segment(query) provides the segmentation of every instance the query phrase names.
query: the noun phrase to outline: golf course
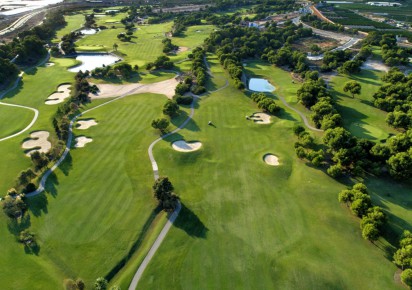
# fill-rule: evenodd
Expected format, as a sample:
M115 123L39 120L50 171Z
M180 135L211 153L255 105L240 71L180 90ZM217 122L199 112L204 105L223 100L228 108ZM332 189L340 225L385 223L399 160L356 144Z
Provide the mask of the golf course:
M305 71L297 73L273 55L288 46L279 45L275 52L269 52L278 43L264 40L271 33L284 37L306 38L302 27L296 28L292 22L277 27L269 22L261 29L236 24L239 19L258 17L257 5L205 11L174 15L155 13L143 5L139 8L126 6L72 9L63 13L65 22L48 40L47 51L37 62L18 66L21 78L0 87L0 151L4 159L0 164L2 207L5 213L0 215L1 254L0 259L2 289L279 289L405 289L407 284L401 275L410 265L400 266L394 257L404 230L412 231L412 185L410 177L394 178L390 161L384 161L373 155L373 171L341 156L364 146L371 152L376 144L392 148L394 136L405 134L404 141L410 129L391 126L386 120L388 112L378 107L375 100L388 81L388 71L363 64L355 74L336 69L327 81L323 81L324 71L311 76L310 65L305 63ZM352 209L355 199L341 203L340 193L360 183L367 186L369 206L361 216ZM365 238L361 221L371 213L372 206L381 208L386 218L375 238ZM327 101L328 110L340 116L340 124L334 127L316 122L317 105ZM352 138L337 150L328 138L337 128ZM315 103L307 105L303 91L308 84L322 87ZM368 60L385 68L380 46L374 45ZM247 84L252 77L270 85L266 91L252 91ZM165 180L173 183L161 198L157 191ZM356 82L362 89L352 94L346 87L347 82ZM335 177L329 169L341 165L342 173ZM313 152L322 152L322 162L314 163ZM18 210L6 211L20 201L25 205ZM412 77L403 74L397 78L406 83ZM86 64L94 68L86 71L75 69ZM78 33L82 29L94 29L93 34ZM290 56L291 61L306 62L300 57ZM353 59L359 52L360 46L353 50ZM292 8L283 7L278 14ZM306 155L298 155L301 147ZM390 152L388 158L400 152ZM168 40L173 49L167 50Z

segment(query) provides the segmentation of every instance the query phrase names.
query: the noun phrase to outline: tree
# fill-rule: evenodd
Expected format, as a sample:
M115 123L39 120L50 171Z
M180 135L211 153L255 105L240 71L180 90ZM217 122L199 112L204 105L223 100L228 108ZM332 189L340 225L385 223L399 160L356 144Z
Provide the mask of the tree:
M28 230L24 230L20 232L19 237L19 241L25 245L31 247L35 245L36 245L35 237L34 233L33 233Z
M401 180L401 179L405 180L409 179L412 175L412 157L410 153L408 152L401 152L394 155L392 155L387 162L389 169L390 174L395 178ZM408 151L412 151L412 149Z
M94 289L97 290L107 290L108 282L105 278L101 277L100 277L98 278L97 278L94 284Z
M343 91L346 92L350 92L352 96L353 99L354 97L354 95L359 95L361 92L361 86L358 82L354 81L349 81L347 82L346 82L343 88Z
M402 282L410 288L412 287L412 269L407 269L402 272L401 277Z
M175 102L177 101L172 100L168 100L164 106L163 109L163 114L167 115L171 117L173 117L177 115L179 110L179 105Z
M367 240L371 241L372 243L378 239L379 237L379 231L376 226L375 224L369 223L370 224L366 224L362 231L362 237Z
M153 120L151 126L156 129L159 129L161 133L164 133L169 125L169 121L167 119L163 118L161 118Z
M172 184L169 180L168 177L161 177L156 180L154 186L153 184L153 189L155 198L159 201L159 205L166 211L173 211L176 207L178 202L178 198L173 192L174 188Z
M330 147L333 151L337 151L342 148L348 148L353 147L354 140L350 133L348 131L341 127L336 127L338 128L330 129L326 130L325 134L323 138L324 143Z

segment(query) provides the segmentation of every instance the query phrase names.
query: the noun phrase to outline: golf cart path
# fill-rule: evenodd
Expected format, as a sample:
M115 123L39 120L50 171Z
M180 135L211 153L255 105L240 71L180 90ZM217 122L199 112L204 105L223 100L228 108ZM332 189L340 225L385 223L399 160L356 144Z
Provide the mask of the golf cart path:
M160 246L174 222L178 216L181 209L181 205L179 201L177 208L168 218L168 220L157 238L151 247L148 253L139 267L136 272L128 289L131 290L135 290L145 270L156 252ZM213 91L210 91L204 94L200 95L191 94L194 98L191 105L190 110L190 114L186 120L177 128L171 132L160 137L151 143L148 149L149 160L150 159L155 180L159 179L159 170L158 165L154 157L153 153L153 149L156 144L160 141L183 129L192 118L193 118L195 110L194 109L195 102L202 96L206 94L214 93L221 90L226 88L229 83L225 77L226 82L223 86ZM214 77L207 62L206 58L203 58L207 69L207 73L212 77Z
M30 129L34 124L37 120L39 115L39 111L36 109L31 107L20 105L5 103L0 101L0 105L15 107L26 109L30 110L34 112L34 117L28 126L27 126L22 130L16 133L6 137L0 139L0 142L10 139L19 135ZM8 93L16 88L21 80L22 80L24 74L23 70L19 75L12 87L1 93L0 94L0 100ZM50 52L49 50L45 58L45 59L35 66L35 67L40 66L47 62L49 60L50 56Z

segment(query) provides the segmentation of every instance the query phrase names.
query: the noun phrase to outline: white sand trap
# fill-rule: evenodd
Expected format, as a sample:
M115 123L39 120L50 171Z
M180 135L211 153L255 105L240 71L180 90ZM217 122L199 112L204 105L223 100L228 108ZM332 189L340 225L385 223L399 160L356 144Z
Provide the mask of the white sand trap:
M256 123L259 124L270 124L271 122L271 116L269 114L261 112L257 113L255 113L249 118L252 120Z
M201 148L202 144L201 142L187 142L183 140L179 140L172 143L172 146L174 150L181 152L190 152L198 150Z
M75 139L76 143L74 146L76 148L80 148L85 147L86 144L92 142L93 140L94 139L90 138L84 136L80 136Z
M272 154L268 154L264 155L263 159L266 164L273 166L278 166L280 164L278 159L279 158Z
M389 67L382 62L383 61L371 60L366 60L361 67L362 69L371 70L382 71L387 72L389 71Z
M53 105L58 104L64 102L64 100L70 96L70 84L63 84L65 85L60 85L55 93L51 94L45 102L45 104L49 105Z
M181 53L185 52L189 50L189 48L187 47L180 46L177 51L177 53Z
M50 67L55 65L55 63L51 62L49 62L45 64L46 67Z
M95 84L98 88L98 93L94 94L89 94L89 96L92 100L95 99L108 98L112 97L125 96L135 94L148 93L152 93L166 95L171 100L175 94L175 88L179 82L174 78L171 79L151 84L145 84L137 83L120 85L112 84Z
M33 152L37 151L41 153L47 153L51 148L51 143L47 140L50 134L46 131L38 131L30 133L30 137L31 139L24 142L23 141L22 148L25 149L34 149L29 151L26 154L26 156L30 156Z
M81 120L77 121L76 129L85 130L89 128L98 124L94 119L89 119L85 120Z

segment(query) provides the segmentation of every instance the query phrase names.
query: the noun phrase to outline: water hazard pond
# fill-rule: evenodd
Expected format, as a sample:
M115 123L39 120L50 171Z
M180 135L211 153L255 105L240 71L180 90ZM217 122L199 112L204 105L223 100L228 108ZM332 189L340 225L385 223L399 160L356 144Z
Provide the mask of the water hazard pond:
M75 66L68 69L70 72L79 72L80 70L84 72L85 70L91 71L95 69L96 68L110 65L115 63L121 60L120 58L114 55L105 53L80 53L76 55L76 60L81 61L81 64Z
M256 92L273 92L275 89L275 87L269 83L266 79L256 78L251 78L249 81L249 89Z

